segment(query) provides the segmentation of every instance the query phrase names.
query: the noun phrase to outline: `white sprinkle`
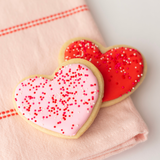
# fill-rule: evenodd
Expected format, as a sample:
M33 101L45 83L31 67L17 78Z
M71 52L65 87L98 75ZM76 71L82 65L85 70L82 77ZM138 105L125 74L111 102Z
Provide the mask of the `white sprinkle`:
M139 64L141 65L143 63L140 62Z
M140 75L143 76L143 74Z
M131 88L134 90L134 87Z
M140 75L137 75L137 77L140 77Z
M91 61L93 59L91 58L88 60Z
M138 66L135 66L135 70L137 67Z
M89 111L86 112L89 113Z
M137 80L134 81L137 82Z

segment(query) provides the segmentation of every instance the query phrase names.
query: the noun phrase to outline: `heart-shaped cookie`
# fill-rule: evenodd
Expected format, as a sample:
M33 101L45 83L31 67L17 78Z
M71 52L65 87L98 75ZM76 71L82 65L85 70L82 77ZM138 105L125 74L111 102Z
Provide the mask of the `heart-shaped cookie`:
M140 52L132 47L124 45L119 45L113 46L106 48L97 42L94 41L86 38L76 38L70 40L64 44L60 52L59 57L59 63L61 63L70 59L75 58L80 58L88 60L96 66L102 74L104 79L104 94L102 106L103 107L109 106L119 102L127 97L131 94L137 89L144 79L146 75L147 67L146 62L144 58Z
M13 98L15 107L20 116L33 126L38 129L49 134L62 138L75 139L81 136L88 128L94 120L100 108L102 102L103 94L104 87L103 78L101 74L97 68L91 63L85 60L81 59L74 59L63 63L60 66L53 75L49 76L40 75L36 75L28 77L21 81L17 86L14 92Z

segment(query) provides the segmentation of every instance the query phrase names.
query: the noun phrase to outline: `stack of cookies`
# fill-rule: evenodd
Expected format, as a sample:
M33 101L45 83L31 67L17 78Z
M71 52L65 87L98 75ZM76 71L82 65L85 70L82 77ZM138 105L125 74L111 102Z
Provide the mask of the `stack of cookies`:
M16 87L13 95L13 99L16 110L21 117L34 127L46 133L57 137L69 139L77 139L92 125L101 107L107 107L119 102L131 95L140 85L143 81L146 75L147 69L146 61L140 52L136 49L132 47L124 45L117 45L106 48L97 42L86 38L75 38L66 42L62 47L59 54L59 66L52 75L32 75L20 81Z

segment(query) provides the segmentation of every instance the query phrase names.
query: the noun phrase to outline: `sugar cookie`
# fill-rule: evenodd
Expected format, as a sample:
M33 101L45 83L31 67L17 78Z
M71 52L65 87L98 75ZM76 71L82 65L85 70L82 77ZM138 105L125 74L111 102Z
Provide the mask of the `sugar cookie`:
M81 136L89 127L92 123L96 117L99 111L102 101L104 89L104 85L103 78L101 74L97 68L91 63L85 60L81 59L73 59L68 61L61 64L54 74L50 76L40 75L36 75L30 76L22 80L16 87L13 95L13 99L16 110L21 117L34 127L48 134L63 138L71 139L75 139Z

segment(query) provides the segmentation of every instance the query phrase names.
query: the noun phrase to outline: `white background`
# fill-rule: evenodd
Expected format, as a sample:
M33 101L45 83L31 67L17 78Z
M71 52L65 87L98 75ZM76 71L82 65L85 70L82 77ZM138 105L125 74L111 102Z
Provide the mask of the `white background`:
M140 113L147 125L150 131L147 141L138 145L131 149L117 155L111 157L106 160L160 160L160 0L86 0L86 1L103 37L105 40L107 46L119 44L124 44L132 46L138 49L145 57L147 61L148 67L148 72L145 80L138 90L133 93L131 97L137 109Z

